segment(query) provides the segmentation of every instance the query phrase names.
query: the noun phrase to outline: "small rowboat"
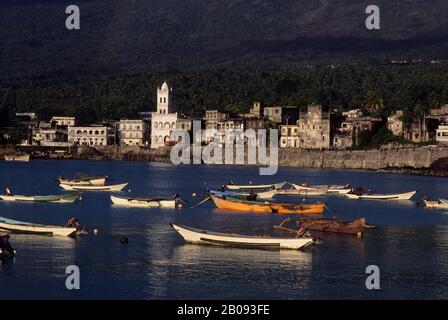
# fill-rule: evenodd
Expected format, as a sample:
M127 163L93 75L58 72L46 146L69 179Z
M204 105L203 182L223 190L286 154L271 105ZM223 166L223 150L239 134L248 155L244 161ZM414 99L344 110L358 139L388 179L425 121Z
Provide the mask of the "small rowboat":
M373 227L366 224L365 218L360 218L355 220L349 221L343 221L335 219L314 218L310 219L292 219L288 218L283 221L279 226L274 226L274 228L281 230L295 233L300 232L305 232L306 230L310 230L324 232L329 232L343 234L355 235L361 237L366 227ZM296 222L297 229L290 229L284 226L285 223Z
M410 192L398 194L363 194L359 195L351 193L345 194L346 197L350 199L359 199L380 200L409 200L415 195L417 191L412 191Z
M61 183L59 186L65 190L78 191L98 191L113 192L117 192L122 190L129 184L127 183L112 185L97 186L91 185L77 185L65 184Z
M71 236L76 235L77 229L73 227L63 227L47 225L36 224L8 219L0 216L0 230L6 231L11 233L30 234L36 235L57 236Z
M279 183L272 184L256 185L237 185L229 184L225 185L226 188L230 190L246 190L273 189L278 189L283 187L288 182L281 182Z
M25 162L29 162L30 158L30 156L29 154L25 154L23 155L5 155L5 161L10 161Z
M210 190L209 193L218 196L231 196L229 197L245 200L249 200L252 195L248 192L235 191L227 190L223 191L215 190ZM274 190L270 190L261 192L255 192L254 195L255 193L257 199L271 199L277 194L277 190L273 189Z
M84 177L86 178L72 179L67 179L59 178L59 182L62 184L77 185L86 185L103 186L105 185L107 178L105 177Z
M319 188L299 189L278 189L276 194L278 195L293 196L325 196L328 192L328 187L326 188Z
M112 203L116 205L123 206L131 207L148 208L176 208L180 203L180 201L175 199L150 198L130 198L124 197L110 196Z
M269 249L267 250L292 249L297 250L313 243L313 239L308 237L298 238L283 238L265 237L231 234L227 234L197 229L170 223L170 226L182 236L186 242L196 244L234 247L252 249Z
M444 199L440 199L438 200L425 200L423 201L426 207L429 208L444 209L448 209L448 200Z
M82 194L78 192L74 193L58 195L52 195L40 196L36 195L32 196L20 195L0 195L0 199L4 201L15 202L38 202L61 203L73 203L80 198Z
M264 202L248 201L227 197L229 198L220 197L211 195L211 197L217 207L217 208L221 209L244 212L274 213L279 214L292 214L315 215L322 215L325 208L325 203L305 204L274 203Z
M323 189L327 189L327 193L332 194L345 194L350 193L351 189L349 185L316 185L312 186L301 184L303 185L294 184L292 183L293 187L298 190L310 190Z

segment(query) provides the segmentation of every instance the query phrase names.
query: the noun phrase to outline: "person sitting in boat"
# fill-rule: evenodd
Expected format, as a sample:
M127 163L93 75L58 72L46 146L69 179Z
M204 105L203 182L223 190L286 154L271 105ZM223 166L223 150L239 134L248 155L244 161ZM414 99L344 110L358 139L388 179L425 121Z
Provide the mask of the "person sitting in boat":
M226 190L226 186L223 184L222 186L221 184L220 191L224 192Z
M356 186L358 187L355 187L354 192L356 195L360 195L359 196L364 194L364 191L362 187L361 186Z
M67 222L65 226L66 227L76 227L74 228L78 229L80 228L79 219L78 221L77 217L71 217Z
M172 197L173 200L177 199L181 196L177 193L174 193Z
M251 190L249 190L248 200L251 201L256 201L258 197L258 195Z
M11 256L15 256L15 251L13 247L11 245L9 241L10 236L7 234L5 235L0 235L0 250L1 248L3 252L4 251L8 252Z
M13 195L11 189L8 187L6 187L4 193L4 194L8 196L12 196Z

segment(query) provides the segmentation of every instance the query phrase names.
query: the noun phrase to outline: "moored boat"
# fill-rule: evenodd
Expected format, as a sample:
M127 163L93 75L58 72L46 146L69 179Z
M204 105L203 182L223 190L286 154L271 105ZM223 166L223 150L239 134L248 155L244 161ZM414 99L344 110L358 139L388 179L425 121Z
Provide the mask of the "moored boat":
M361 194L349 193L345 194L346 197L350 199L359 199L380 200L409 200L415 195L417 191L413 191L409 192L396 194Z
M76 191L96 191L113 192L117 192L123 190L128 184L129 183L125 183L112 185L97 186L91 185L79 185L65 184L61 183L59 186L65 190Z
M228 190L223 191L217 190L209 190L209 194L210 194L218 196L228 196L244 200L250 200L253 196L257 199L271 199L277 194L277 190L273 189L272 190L253 192L236 191Z
M4 201L13 202L38 202L61 203L73 203L79 199L82 194L78 192L74 193L57 195L33 195L29 196L25 195L0 195L0 199Z
M63 177L59 177L58 181L62 184L75 185L87 185L100 186L104 186L106 182L107 178L106 176L102 177L85 177L74 179L64 179Z
M366 222L365 218L361 218L349 221L343 221L335 219L320 218L298 219L293 219L287 218L278 226L273 227L280 230L291 232L298 233L306 232L308 230L324 232L329 232L343 234L355 235L360 237L364 234L364 229L368 226ZM297 229L290 229L284 226L285 223L295 222Z
M299 189L278 189L276 194L278 195L293 196L323 196L327 195L328 191L328 187L326 188L319 188Z
M8 218L0 217L0 230L2 230L10 233L31 234L35 235L58 236L72 236L76 234L77 230L75 227L64 227L48 225L37 224L9 219Z
M423 202L427 208L446 209L448 209L448 200L444 199L441 199L437 200L423 200Z
M288 183L286 181L284 182L276 183L272 184L268 184L252 185L253 184L245 185L239 185L229 184L225 185L226 188L230 190L244 190L273 189L278 189L283 187L283 186Z
M285 249L292 249L297 250L313 243L313 239L308 237L298 238L280 238L268 237L252 236L232 234L228 234L202 230L170 223L171 227L179 233L183 237L186 242L196 244L245 248L256 249L268 249L272 250Z
M121 206L133 207L146 208L174 208L178 207L181 203L181 199L174 199L152 198L133 198L113 196L111 195L110 197L113 204Z
M327 189L327 194L345 194L350 193L351 189L349 185L315 185L311 186L307 184L300 184L302 185L292 183L291 184L295 189L300 190L306 190Z
M30 155L28 154L25 154L21 155L4 155L5 161L10 161L25 162L29 162L30 158Z
M241 200L229 197L223 197L215 196L211 195L211 197L217 207L217 208L221 209L244 212L274 213L277 214L292 214L315 215L322 215L325 208L325 203L305 204L275 203L263 202L249 201Z

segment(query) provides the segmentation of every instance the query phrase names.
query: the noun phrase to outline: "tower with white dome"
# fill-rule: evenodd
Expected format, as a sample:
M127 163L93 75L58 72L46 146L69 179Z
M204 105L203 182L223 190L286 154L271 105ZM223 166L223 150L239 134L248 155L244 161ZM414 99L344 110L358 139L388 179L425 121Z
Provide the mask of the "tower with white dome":
M163 114L167 114L172 112L172 87L171 89L165 80L161 87L158 87L157 92L157 113Z

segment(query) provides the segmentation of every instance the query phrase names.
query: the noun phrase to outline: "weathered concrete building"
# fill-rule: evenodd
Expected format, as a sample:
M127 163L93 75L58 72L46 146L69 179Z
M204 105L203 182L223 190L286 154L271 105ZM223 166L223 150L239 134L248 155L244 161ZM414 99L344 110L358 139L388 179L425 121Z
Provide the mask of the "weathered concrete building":
M331 132L330 113L323 111L322 105L310 105L307 112L300 114L300 118L297 122L299 141L299 147L305 149L329 149L331 146Z
M263 110L263 114L266 119L279 124L287 124L287 125L296 123L300 116L300 108L296 106L276 106L272 107L265 107Z
M150 137L150 122L143 120L121 119L117 124L117 135L120 146L144 146L148 145Z
M81 127L77 126L73 127L68 127L68 142L73 145L98 146L102 146L114 144L114 139L115 133L113 128L108 126L100 125L93 125L89 126L85 126Z
M405 133L405 124L403 120L404 112L401 110L397 110L394 114L390 115L387 119L387 127L395 136L399 136L403 137Z
M280 128L280 147L283 148L299 148L300 146L299 131L299 126L297 125L281 125Z

